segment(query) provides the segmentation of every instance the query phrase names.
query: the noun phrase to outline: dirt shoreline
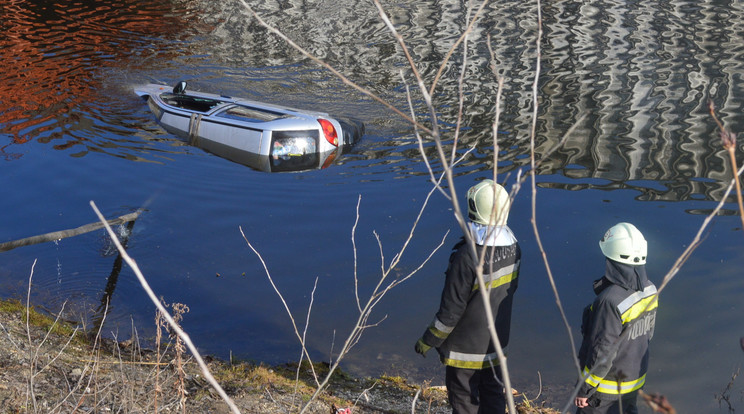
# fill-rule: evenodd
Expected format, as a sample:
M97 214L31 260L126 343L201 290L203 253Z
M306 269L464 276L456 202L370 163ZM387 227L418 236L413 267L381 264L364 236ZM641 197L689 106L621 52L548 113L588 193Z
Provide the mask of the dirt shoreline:
M91 412L183 412L182 403L186 412L230 413L230 408L204 378L196 362L186 356L180 361L172 343L160 350L142 348L131 340L120 342L91 338L70 326L33 311L27 325L25 307L16 301L3 301L0 305L0 377L0 404L4 412L82 413ZM298 371L296 363L274 366L204 357L210 371L242 413L296 413L301 402L308 401L316 387L312 372L321 377L328 370L324 364L304 365ZM401 377L355 378L342 372L334 375L329 385L306 412L327 414L336 409L351 409L350 413L410 413L415 399L417 413L450 413L445 391L440 387L430 387L426 384L411 384ZM545 413L554 412L522 402L519 413Z

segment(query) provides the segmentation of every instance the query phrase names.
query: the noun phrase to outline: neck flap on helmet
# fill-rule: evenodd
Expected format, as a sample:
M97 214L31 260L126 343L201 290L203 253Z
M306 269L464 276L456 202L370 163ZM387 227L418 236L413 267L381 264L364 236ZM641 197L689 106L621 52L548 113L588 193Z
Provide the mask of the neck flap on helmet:
M645 265L631 265L617 262L610 259L606 259L606 266L604 278L605 279L614 284L629 290L642 291L647 280Z

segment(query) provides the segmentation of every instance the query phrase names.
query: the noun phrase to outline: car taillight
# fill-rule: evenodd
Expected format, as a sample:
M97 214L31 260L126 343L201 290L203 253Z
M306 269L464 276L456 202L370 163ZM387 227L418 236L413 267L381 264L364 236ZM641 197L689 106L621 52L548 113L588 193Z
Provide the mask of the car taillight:
M331 122L325 119L318 119L323 131L326 140L334 146L338 146L338 136L335 128Z

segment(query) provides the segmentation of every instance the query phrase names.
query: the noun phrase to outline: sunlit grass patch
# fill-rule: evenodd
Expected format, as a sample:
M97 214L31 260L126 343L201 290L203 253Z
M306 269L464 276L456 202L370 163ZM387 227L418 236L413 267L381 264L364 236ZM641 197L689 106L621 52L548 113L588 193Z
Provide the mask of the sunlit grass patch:
M0 312L4 312L10 314L17 314L21 322L25 324L28 316L28 323L30 327L39 328L43 330L62 337L73 337L72 343L79 344L87 343L86 337L80 330L76 330L74 326L66 321L56 320L52 317L36 310L33 306L27 307L16 299L8 299L6 300L0 300Z

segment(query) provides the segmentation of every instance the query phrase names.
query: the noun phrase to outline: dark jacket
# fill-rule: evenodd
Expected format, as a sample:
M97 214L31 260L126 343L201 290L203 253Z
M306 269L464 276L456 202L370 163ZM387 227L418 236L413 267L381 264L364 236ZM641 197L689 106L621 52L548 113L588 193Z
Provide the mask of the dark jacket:
M498 358L489 333L483 300L476 274L477 259L464 239L454 246L446 272L445 285L443 290L439 309L434 320L422 337L425 344L437 348L442 362L446 365L460 368L479 369L498 364ZM478 256L485 249L486 253L483 272L486 283L490 288L487 305L495 321L495 326L502 348L508 345L513 294L516 290L521 253L519 245L511 235L513 241L510 245L488 246L477 246Z
M583 368L584 382L578 393L578 397L587 397L596 394L598 398L609 399L638 390L644 385L648 366L649 344L654 332L656 313L658 304L656 287L647 277L644 265L636 266L620 263L607 259L605 275L593 283L597 295L593 303L585 309L582 321L582 331L583 339L579 354L579 362Z

